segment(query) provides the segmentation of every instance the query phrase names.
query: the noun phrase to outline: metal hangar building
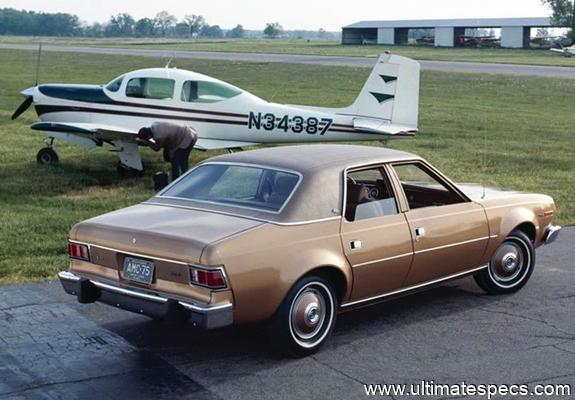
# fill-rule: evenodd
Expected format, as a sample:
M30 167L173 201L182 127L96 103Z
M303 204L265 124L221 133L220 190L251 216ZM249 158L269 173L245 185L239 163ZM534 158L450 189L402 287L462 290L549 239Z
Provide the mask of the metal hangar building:
M458 38L465 35L465 30L473 28L490 28L501 29L501 47L508 48L528 48L531 36L531 28L553 28L549 17L541 18L506 18L419 20L375 21L361 21L342 28L342 44L376 44L395 45L408 44L409 29L434 29L434 43L436 47L456 47L458 43Z

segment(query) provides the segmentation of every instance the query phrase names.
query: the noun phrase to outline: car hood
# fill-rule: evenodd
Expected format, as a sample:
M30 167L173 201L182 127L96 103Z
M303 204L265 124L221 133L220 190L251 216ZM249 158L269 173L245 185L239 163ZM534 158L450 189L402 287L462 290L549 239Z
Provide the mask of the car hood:
M473 184L465 183L463 184L457 184L457 187L466 195L472 200L477 201L488 199L492 199L504 197L514 197L525 193L494 187L485 187L479 184Z
M208 245L239 233L260 226L262 222L240 217L178 207L162 205L141 204L96 217L77 224L70 233L70 239L111 248L122 252L133 253L194 263L200 263L203 249Z

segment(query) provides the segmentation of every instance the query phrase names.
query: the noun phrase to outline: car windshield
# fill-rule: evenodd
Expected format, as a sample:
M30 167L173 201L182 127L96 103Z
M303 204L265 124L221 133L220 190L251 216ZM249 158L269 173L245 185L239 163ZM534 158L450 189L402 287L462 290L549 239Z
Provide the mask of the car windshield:
M205 164L193 170L176 183L161 194L162 197L169 197L220 204L228 206L246 208L269 212L280 212L294 191L300 179L299 175L295 173L256 166L229 164Z

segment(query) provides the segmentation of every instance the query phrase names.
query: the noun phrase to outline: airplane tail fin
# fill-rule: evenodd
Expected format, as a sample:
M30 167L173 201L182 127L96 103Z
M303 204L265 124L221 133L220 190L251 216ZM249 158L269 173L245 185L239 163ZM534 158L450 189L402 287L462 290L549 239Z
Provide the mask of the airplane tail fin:
M417 132L418 126L420 71L420 66L417 61L404 57L385 53L380 56L359 95L353 104L345 109L345 113L355 115L354 124L356 129L372 132L392 135L401 134L412 134Z

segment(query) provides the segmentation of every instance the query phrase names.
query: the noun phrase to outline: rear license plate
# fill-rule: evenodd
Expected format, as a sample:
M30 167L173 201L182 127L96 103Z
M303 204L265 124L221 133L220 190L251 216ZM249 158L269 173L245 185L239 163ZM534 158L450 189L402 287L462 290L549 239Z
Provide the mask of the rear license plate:
M154 263L150 261L129 257L126 257L124 261L123 277L127 279L135 282L147 284L151 284L153 279L154 273Z

